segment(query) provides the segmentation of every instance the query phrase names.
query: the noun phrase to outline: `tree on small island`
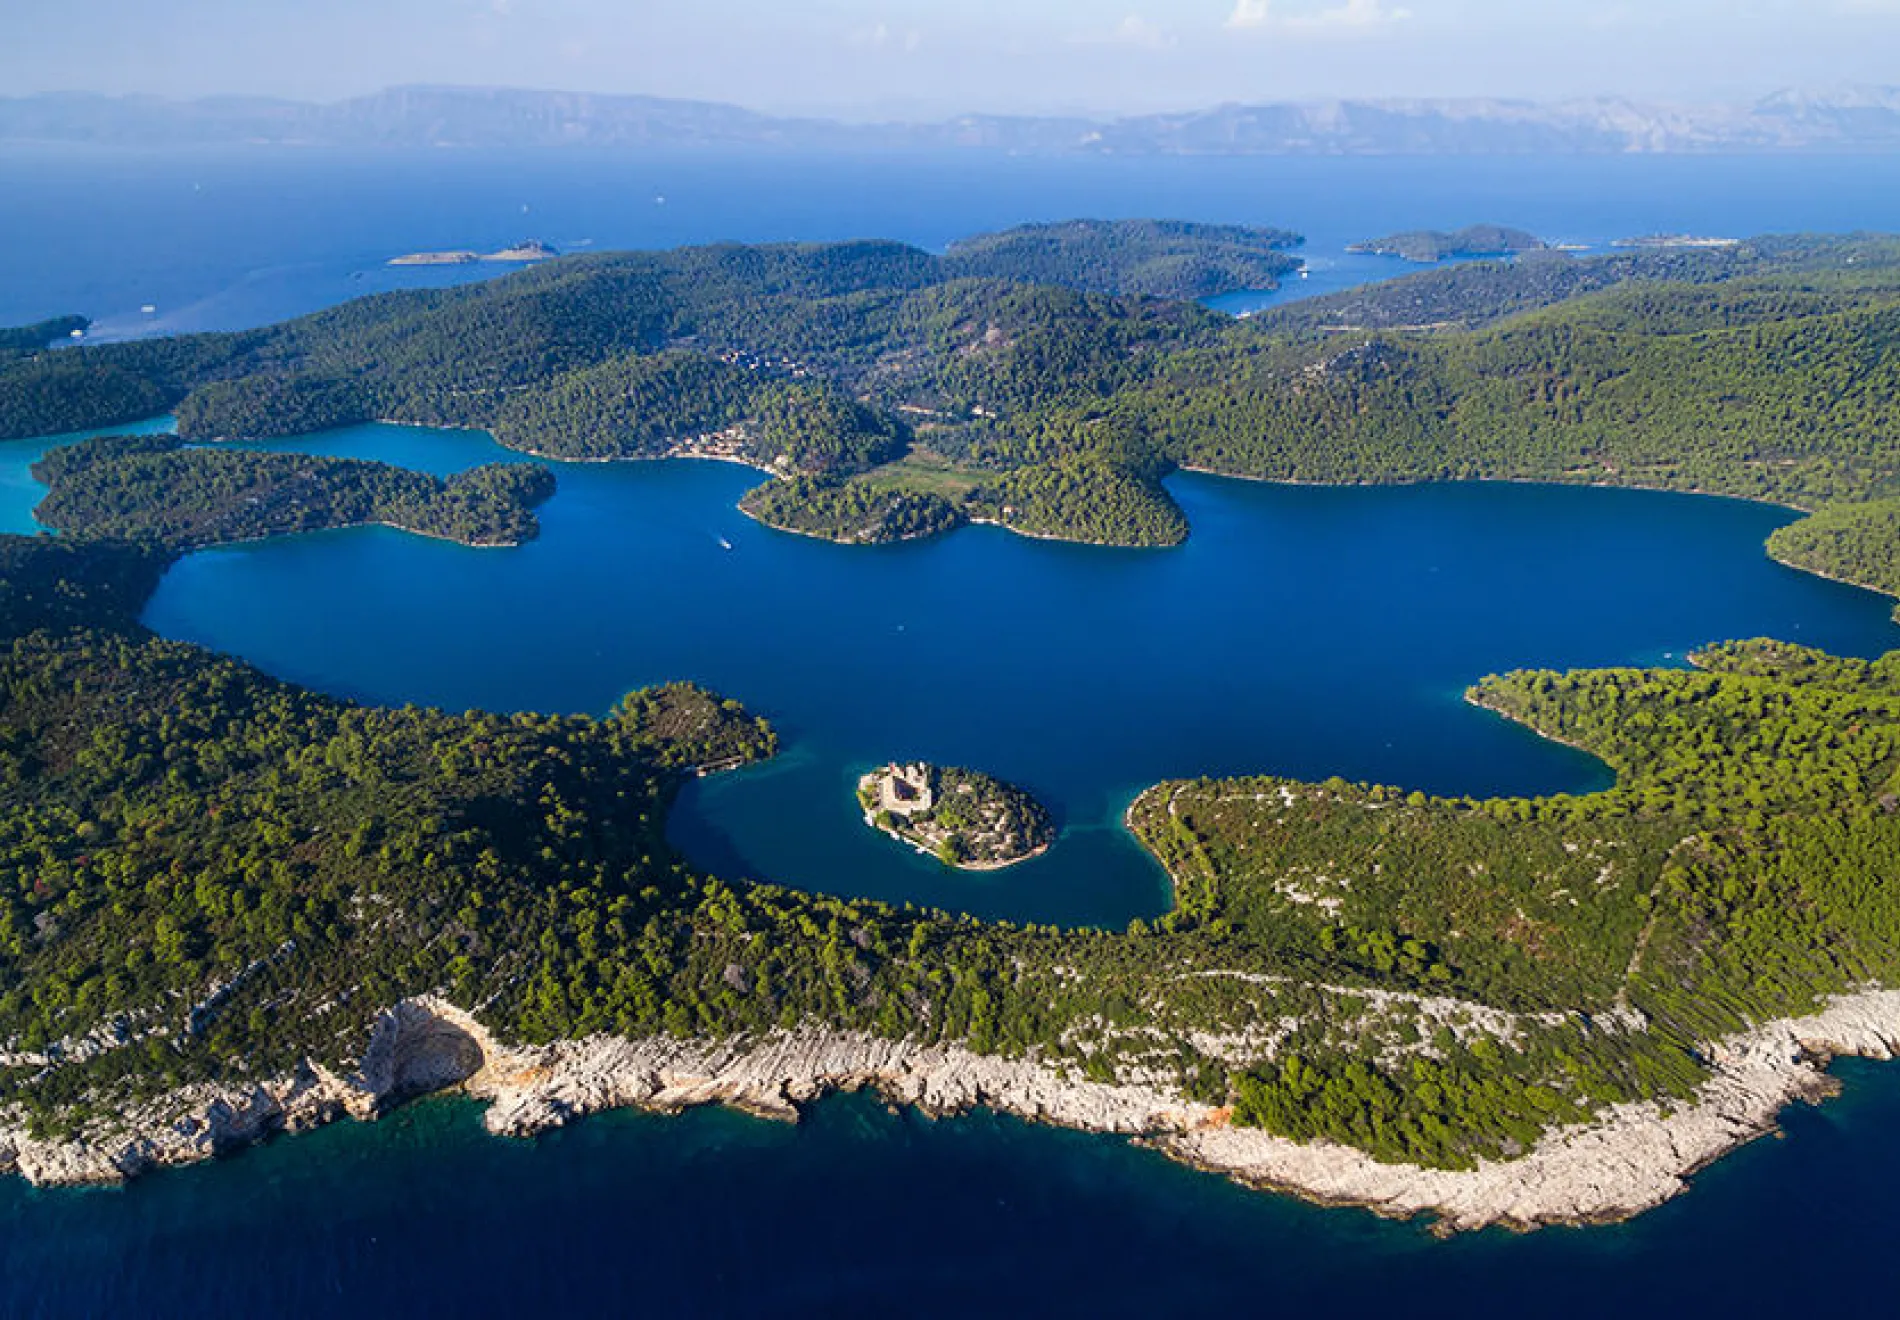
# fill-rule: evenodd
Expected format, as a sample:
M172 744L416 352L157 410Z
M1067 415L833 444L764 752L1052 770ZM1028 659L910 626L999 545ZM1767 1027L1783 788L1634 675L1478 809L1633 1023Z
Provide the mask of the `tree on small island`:
M954 868L977 870L998 869L1040 854L1054 841L1054 828L1046 809L1025 791L979 772L920 763L890 764L861 778L856 792L867 823Z

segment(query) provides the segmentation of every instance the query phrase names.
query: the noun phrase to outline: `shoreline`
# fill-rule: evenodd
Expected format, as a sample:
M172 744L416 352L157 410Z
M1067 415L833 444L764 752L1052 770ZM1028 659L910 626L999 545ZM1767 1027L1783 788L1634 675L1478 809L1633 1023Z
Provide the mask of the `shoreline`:
M1782 500L1705 490L1597 480L1585 481L1520 477L1432 478L1382 481L1360 480L1319 481L1238 473L1196 464L1179 464L1176 472L1261 484L1318 489L1367 489L1469 484L1638 491L1732 500L1813 517L1818 509ZM505 451L552 464L604 464L688 459L729 463L745 467L778 481L786 475L764 464L733 455L678 449L659 454L570 457L500 444L489 430L474 426L378 418L358 425L386 425L445 431L463 431L485 436ZM775 531L844 546L870 546L906 543L951 534L967 526L993 526L1027 539L1108 549L1170 549L1182 544L1125 546L1116 543L1026 530L997 519L964 516L959 524L934 532L880 541L848 541L773 523L744 508L743 498L733 507L759 525ZM1900 602L1899 592L1784 559L1763 546L1765 556L1783 567ZM415 533L475 548L508 548L522 543L468 543L430 533ZM213 441L188 441L193 444L246 443L221 436ZM1896 621L1900 621L1900 604L1896 604Z
M1629 482L1571 481L1550 478L1494 477L1376 481L1363 480L1326 482L1235 473L1198 465L1178 464L1176 472L1270 485L1324 489L1362 489L1416 487L1439 485L1516 485L1558 488L1636 491L1737 501L1801 515L1789 527L1816 515L1823 506L1811 507L1778 499ZM1838 575L1779 556L1764 541L1763 554L1777 565L1849 587L1869 591L1883 598L1900 602L1900 591ZM1900 623L1900 605L1896 605L1896 621Z
M918 854L936 861L947 869L976 873L989 873L1008 869L1047 854L1059 839L1053 827L1049 827L1048 838L1027 851L1007 858L946 861L936 849L927 845L922 838L905 833L897 825L895 816L890 827L878 823L879 809L874 805L864 807L862 818L865 827L908 846ZM858 791L862 804L862 795L878 783L885 771L874 769L858 779ZM1034 803L1025 790L1005 785L1006 790L1015 792ZM1045 811L1038 802L1036 810Z
M906 544L951 534L968 524L967 519L951 526L935 531L916 533L879 540L843 539L816 532L775 523L746 507L743 499L733 507L756 524L776 532L845 547L885 546Z
M948 869L969 872L993 872L1007 869L1046 854L1054 844L1044 843L1022 855L1005 861L944 863L935 851L925 846L919 841L892 830L885 829L877 825L871 814L864 815L864 822L869 828L909 847L921 856L937 861Z
M1772 562L1790 570L1814 576L1833 583L1871 592L1885 599L1900 602L1900 596L1900 591L1854 580L1820 568L1795 562L1774 553L1771 548L1764 552ZM1900 603L1895 605L1895 621L1900 623Z
M573 457L496 444L503 449L552 464L591 464L652 463L678 459L721 462L748 468L776 479L783 479L776 470L759 463L738 456L705 452L685 451L656 454L643 454Z
M1179 464L1174 471L1197 475L1274 485L1324 489L1369 489L1419 487L1443 485L1508 485L1537 486L1564 489L1595 489L1630 491L1731 500L1812 516L1818 509L1782 500L1702 489L1652 485L1634 482L1568 480L1546 477L1487 477L1320 481L1237 473L1199 465Z
M1166 544L1127 544L1032 531L1013 525L999 519L968 517L965 525L996 527L1017 536L1033 540L1114 550L1164 550L1177 548L1187 540Z
M468 541L443 533L424 530L384 520L365 520L328 526L249 536L188 546L180 551L181 556L208 552L281 540L368 528L382 528L470 549L515 549L527 544L527 540L497 541ZM46 528L55 535L72 535L55 528Z
M148 1171L197 1163L281 1132L303 1131L346 1117L372 1121L409 1097L451 1089L488 1103L483 1126L497 1136L530 1137L593 1113L625 1107L666 1114L717 1103L763 1118L797 1120L801 1107L828 1094L866 1090L935 1118L985 1107L1031 1122L1126 1138L1179 1162L1253 1188L1402 1219L1432 1216L1435 1233L1624 1221L1682 1194L1695 1172L1775 1129L1777 1116L1794 1101L1818 1102L1839 1090L1825 1067L1836 1056L1892 1059L1900 1045L1900 991L1867 989L1834 998L1804 1017L1771 1021L1709 1045L1713 1074L1690 1103L1667 1110L1653 1101L1616 1105L1589 1123L1551 1130L1523 1157L1459 1172L1378 1162L1359 1150L1323 1142L1304 1144L1228 1124L1227 1111L1143 1084L1090 1082L1032 1056L1010 1059L944 1046L804 1027L724 1040L594 1036L536 1047L506 1046L468 1013L436 997L407 998L379 1015L364 1055L346 1076L307 1061L285 1076L252 1084L193 1084L94 1121L85 1136L33 1138L18 1110L0 1115L0 1169L43 1187L120 1182Z

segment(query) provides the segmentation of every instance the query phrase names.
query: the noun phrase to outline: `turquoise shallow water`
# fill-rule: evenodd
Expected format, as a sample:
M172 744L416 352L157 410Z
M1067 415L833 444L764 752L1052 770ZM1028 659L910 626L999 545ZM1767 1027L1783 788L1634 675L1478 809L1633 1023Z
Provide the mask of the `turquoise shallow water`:
M95 434L84 432L65 435L0 441L0 533L34 534L43 530L33 517L33 509L45 495L45 488L32 478L30 468L47 450ZM170 432L174 422L167 416L111 428L114 434L141 434Z

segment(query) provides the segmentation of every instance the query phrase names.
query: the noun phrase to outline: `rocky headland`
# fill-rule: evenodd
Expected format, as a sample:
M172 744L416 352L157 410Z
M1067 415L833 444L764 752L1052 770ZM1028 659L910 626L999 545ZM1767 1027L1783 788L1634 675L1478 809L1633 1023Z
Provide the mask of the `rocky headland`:
M1649 1102L1615 1107L1590 1124L1552 1131L1523 1157L1457 1172L1378 1162L1358 1150L1322 1142L1302 1144L1229 1124L1227 1111L1148 1084L1093 1082L1034 1056L1007 1058L862 1034L802 1029L717 1041L599 1036L535 1047L507 1046L461 1009L433 996L402 1001L380 1015L364 1055L348 1073L306 1063L288 1075L249 1085L192 1085L91 1121L75 1135L34 1136L19 1113L0 1114L0 1168L43 1186L112 1182L225 1153L276 1132L302 1130L344 1117L370 1121L410 1096L453 1088L489 1103L484 1124L494 1134L525 1138L601 1110L630 1107L665 1113L719 1103L767 1118L796 1119L801 1106L829 1093L867 1089L936 1117L984 1106L1031 1121L1134 1138L1171 1158L1249 1185L1397 1217L1434 1216L1438 1231L1609 1222L1633 1216L1683 1193L1692 1173L1770 1130L1783 1107L1832 1093L1825 1064L1841 1054L1890 1059L1900 1045L1900 992L1871 990L1838 998L1811 1016L1773 1022L1709 1046L1714 1075L1692 1102L1669 1111Z
M529 240L487 254L471 250L450 250L415 252L391 258L386 264L393 266L426 266L474 264L480 262L513 263L528 263L544 260L559 255L555 248L539 240Z

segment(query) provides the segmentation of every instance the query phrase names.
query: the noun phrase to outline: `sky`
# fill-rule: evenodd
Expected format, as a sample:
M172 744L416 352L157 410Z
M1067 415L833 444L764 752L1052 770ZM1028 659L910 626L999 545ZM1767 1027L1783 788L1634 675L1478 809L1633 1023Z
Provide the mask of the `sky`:
M1545 100L1595 94L1681 102L1743 101L1787 86L1818 90L1900 81L1900 0L807 0L87 0L78 4L7 0L6 39L0 43L0 95L69 90L167 95L261 94L327 102L404 83L503 85L728 101L771 112L922 119L964 113L1137 113L1245 101L1356 97L1510 96Z

